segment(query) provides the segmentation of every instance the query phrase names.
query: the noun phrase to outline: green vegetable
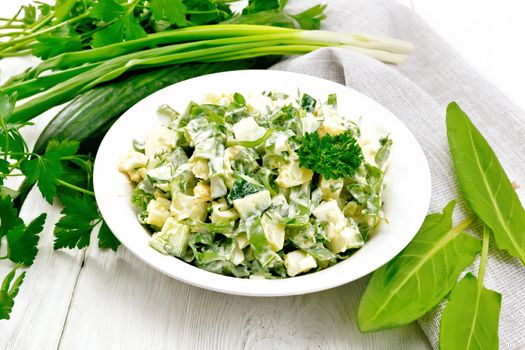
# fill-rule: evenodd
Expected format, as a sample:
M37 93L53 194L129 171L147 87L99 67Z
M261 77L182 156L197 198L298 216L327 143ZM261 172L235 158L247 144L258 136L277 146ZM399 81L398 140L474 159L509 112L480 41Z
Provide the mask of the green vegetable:
M232 188L227 197L229 202L232 202L237 199L242 198L265 189L262 185L259 184L254 180L247 176L241 175L235 178Z
M525 211L512 185L493 150L484 138L457 104L453 102L447 107L447 132L452 158L462 193L470 207L483 222L490 228L493 233L499 248L507 250L509 254L518 258L525 264L525 234L523 229L525 225Z
M34 80L40 73L49 70L66 69L93 62L94 66L85 71L78 68L71 68L76 72L61 71L48 78L46 84L52 81L56 84L37 97L17 107L10 119L10 123L27 121L51 107L69 100L78 94L105 82L112 81L127 72L140 69L145 69L189 62L208 62L227 61L271 55L302 54L322 47L339 46L345 47L354 46L362 48L365 52L388 62L400 63L406 52L411 50L410 45L400 42L388 42L385 49L390 50L391 54L383 50L380 55L375 55L381 47L381 42L359 35L351 35L317 31L305 31L265 26L239 25L225 25L219 26L199 27L171 32L167 35L160 37L154 35L139 40L113 44L103 48L61 55L44 62L16 79L5 84L0 91L5 92L13 91L13 83L26 94L35 92L42 88L42 81ZM162 47L153 47L159 42L165 41L170 44ZM214 39L220 29L219 39Z
M63 215L55 226L55 232L54 249L67 248L82 248L89 245L90 237L92 231L96 225L100 223L102 219L97 209L96 203L93 197L89 195L79 195L71 196L64 195L60 199L64 206L64 208L61 212ZM98 233L106 240L106 227Z
M7 235L8 251L8 257L12 262L28 266L32 265L36 256L38 251L37 247L39 239L38 233L42 232L44 223L47 215L45 213L40 215L26 226L23 223L19 224L8 231Z
M116 252L121 243L118 240L111 231L105 222L103 221L98 234L98 247L103 249L108 248Z
M315 30L320 28L320 22L326 18L324 11L328 5L320 5L320 4L308 9L301 13L295 15L291 15L299 24L301 28L311 30Z
M7 274L7 275L4 279L0 288L0 320L6 320L10 319L10 314L14 305L14 299L17 295L25 277L26 272L22 272L13 282L14 277L15 278L17 267Z
M308 112L313 112L317 103L317 102L314 98L307 94L303 94L302 98L301 99L301 107L307 111Z
M471 273L467 273L454 289L449 298L450 300L443 312L441 320L440 345L440 349L498 349L498 327L499 313L501 305L501 294L485 288Z
M333 93L329 95L327 99L327 104L332 106L337 107L337 95L334 93Z
M382 267L374 272L361 300L358 311L358 325L360 330L366 332L379 330L407 324L421 317L439 303L451 290L454 286L460 273L473 262L475 255L481 250L481 242L467 234L462 232L470 223L473 219L468 219L452 228L452 214L455 204L452 200L444 209L442 213L428 215L414 239L399 255Z
M334 136L327 134L321 138L317 132L305 134L298 152L301 167L310 169L317 173L322 175L327 179L333 179L342 178L346 176L353 176L363 161L363 155L360 147L350 131L345 131L344 133Z
M279 0L249 0L248 5L243 9L242 13L244 14L248 14L260 12L262 11L275 9L280 7Z
M4 236L13 228L23 224L22 218L19 218L17 209L14 206L12 198L8 196L0 196L0 240Z
M501 294L485 288L483 284L484 273L487 260L489 243L489 235L485 226L483 238L483 244L478 280L471 273L467 273L454 289L448 299L449 300L442 314L440 325L440 349L444 350L453 349L498 349L498 324L501 305Z
M20 166L21 170L31 184L36 182L45 199L52 204L57 192L57 187L61 182L60 177L63 173L63 169L61 163L61 158L75 155L78 150L79 142L72 142L64 140L60 142L56 141L50 142L47 147L43 156L35 155L32 159L24 160Z
M63 1L57 0L53 6L35 1L36 6L24 4L15 16L1 27L10 31L1 35L10 38L0 45L0 57L15 56L31 53L46 58L65 52L81 50L145 37L148 33L167 32L173 29L205 24L212 24L227 20L243 19L244 15L232 12L229 7L230 0L139 0L128 3L116 0L71 0ZM284 14L278 3L270 6L252 8L249 16L256 16L266 8Z

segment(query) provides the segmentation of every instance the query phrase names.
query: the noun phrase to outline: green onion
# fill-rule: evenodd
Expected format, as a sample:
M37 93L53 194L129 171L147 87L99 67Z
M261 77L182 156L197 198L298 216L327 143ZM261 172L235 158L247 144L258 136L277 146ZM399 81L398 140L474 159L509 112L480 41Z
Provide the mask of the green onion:
M348 34L323 31L311 31L255 25L214 25L186 28L163 33L149 35L147 38L110 45L97 49L64 54L43 62L32 72L35 76L49 69L67 69L60 72L41 77L34 78L21 83L16 82L3 87L0 92L18 91L24 98L44 90L41 94L17 107L9 119L10 123L27 122L49 108L68 101L80 93L103 83L117 78L129 71L192 62L211 62L235 60L270 55L294 55L307 53L323 47L337 47L360 52L388 63L401 63L413 48L411 44L398 40L386 38L368 37L361 34ZM145 49L160 43L169 45Z

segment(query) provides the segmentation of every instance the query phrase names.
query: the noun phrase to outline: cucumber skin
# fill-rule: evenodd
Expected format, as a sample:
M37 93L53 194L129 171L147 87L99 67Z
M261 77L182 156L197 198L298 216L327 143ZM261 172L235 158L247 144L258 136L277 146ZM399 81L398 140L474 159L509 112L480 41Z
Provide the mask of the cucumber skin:
M266 68L275 62L275 58L267 58L211 63L196 63L171 66L159 69L137 72L124 78L88 91L76 97L50 121L40 135L34 147L34 153L43 154L49 141L53 139L67 139L79 141L82 145L81 150L85 152L92 152L96 150L101 139L118 117L136 103L152 93L172 84L198 76L225 71L259 68Z

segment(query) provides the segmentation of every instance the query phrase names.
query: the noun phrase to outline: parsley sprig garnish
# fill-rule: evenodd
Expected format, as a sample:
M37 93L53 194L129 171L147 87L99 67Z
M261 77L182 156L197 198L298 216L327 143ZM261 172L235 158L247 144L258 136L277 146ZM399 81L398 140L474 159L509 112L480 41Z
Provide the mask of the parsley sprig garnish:
M345 132L334 136L328 134L321 137L317 132L305 134L298 152L300 164L301 167L310 169L317 173L322 175L327 179L336 179L354 175L357 169L361 164L363 159L362 150L350 131Z

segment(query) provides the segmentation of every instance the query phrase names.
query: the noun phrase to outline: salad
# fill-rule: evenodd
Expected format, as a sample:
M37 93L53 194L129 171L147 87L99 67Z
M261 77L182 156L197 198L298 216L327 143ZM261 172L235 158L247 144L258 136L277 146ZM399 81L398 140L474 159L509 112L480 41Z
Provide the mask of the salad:
M358 124L337 113L337 95L332 94L322 101L304 93L294 97L274 91L245 96L239 93L207 96L202 103L191 102L182 114L165 105L159 108L159 112L169 117L170 121L141 140L134 140L133 149L118 165L134 184L132 203L139 208L138 220L151 231L150 246L162 253L173 256L208 271L243 278L282 278L321 270L349 257L362 246L384 218L382 207L383 179L392 142L388 135L372 140L362 137Z

